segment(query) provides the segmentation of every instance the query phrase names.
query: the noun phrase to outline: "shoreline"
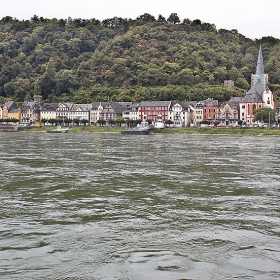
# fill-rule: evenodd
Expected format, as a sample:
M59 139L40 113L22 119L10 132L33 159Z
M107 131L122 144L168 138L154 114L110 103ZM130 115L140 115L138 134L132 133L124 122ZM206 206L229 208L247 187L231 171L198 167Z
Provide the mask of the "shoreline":
M224 135L249 136L280 136L280 128L266 128L262 127L256 128L233 128L230 127L226 128L174 128L170 128L158 129L151 131L150 135L161 134L170 135L174 134L191 135ZM103 127L95 126L97 127L85 126L78 126L71 129L68 133L92 133L117 134L121 134L121 131L127 129L124 127ZM25 127L20 129L16 129L13 127L9 127L9 129L4 128L0 129L0 133L3 132L34 132L45 133L49 130L57 130L56 126L50 127L43 126L41 127Z
M153 131L149 135L158 134L171 134L194 135L222 135L253 136L280 136L280 128L209 128L205 129L193 128L166 128L162 129ZM92 127L87 126L83 127L75 127L71 129L68 133L106 133L121 134L121 131L126 129L123 127ZM33 127L24 131L35 132L46 132L46 130L50 130L50 127ZM54 126L53 129L57 129Z

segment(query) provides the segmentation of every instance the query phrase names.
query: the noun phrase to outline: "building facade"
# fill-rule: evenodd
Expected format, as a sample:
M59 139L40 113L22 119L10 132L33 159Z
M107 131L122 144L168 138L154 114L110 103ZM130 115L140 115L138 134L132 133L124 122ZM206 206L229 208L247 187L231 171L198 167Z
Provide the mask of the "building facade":
M41 107L40 112L40 120L45 120L56 119L56 112L58 105L58 103L46 103Z
M20 123L25 124L35 124L35 123L40 121L40 104L37 102L33 101L33 102L26 101L22 104L21 109L21 114Z
M166 122L168 119L169 111L171 103L171 101L144 101L139 104L138 112L139 116L139 118L143 120L143 121L149 119L153 122L151 123L156 123L160 118L162 122Z
M204 101L203 112L203 120L208 121L210 125L213 125L216 120L217 116L218 106L218 100L213 100L213 98L208 98L208 99Z
M190 102L183 102L175 101L171 101L171 105L170 106L168 119L172 121L174 125L181 127L188 127L192 124L193 120L192 118L193 112L192 108L191 110Z

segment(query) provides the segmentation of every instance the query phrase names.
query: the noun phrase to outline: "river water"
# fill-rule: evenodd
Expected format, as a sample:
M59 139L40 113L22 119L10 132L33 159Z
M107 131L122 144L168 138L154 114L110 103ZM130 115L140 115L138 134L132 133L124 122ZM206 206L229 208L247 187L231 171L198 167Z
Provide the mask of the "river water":
M133 136L114 134L56 134L19 132L15 133L0 133L1 158L0 209L0 279L133 279L137 280L156 279L270 279L280 279L280 142L278 137L166 135Z

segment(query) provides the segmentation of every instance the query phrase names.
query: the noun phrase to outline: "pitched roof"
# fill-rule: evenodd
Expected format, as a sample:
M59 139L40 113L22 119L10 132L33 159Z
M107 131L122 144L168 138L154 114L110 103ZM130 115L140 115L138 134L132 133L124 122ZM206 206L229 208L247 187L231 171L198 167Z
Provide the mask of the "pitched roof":
M46 103L41 107L41 111L56 111L57 107L58 107L58 103Z
M125 108L117 102L107 102L105 106L102 107L104 108L106 106L111 106L112 110L113 109L115 113L120 114L125 110Z
M38 102L34 101L26 101L22 104L21 109L22 111L26 111L27 110L30 108L31 109L39 109L40 106Z
M190 106L190 102L184 101L186 102L180 101L173 101L175 100L171 101L171 103L170 107L172 107L177 104L181 105L182 108L186 109Z
M243 98L241 102L244 103L263 103L262 96L263 91L263 87L260 82L260 80L258 80L256 84L254 84L246 94L244 98Z
M92 104L73 104L72 109L71 107L71 111L78 111L76 110L81 109L81 111L90 111L92 107Z
M4 104L7 108L9 112L10 109L16 109L17 107L14 101L9 101Z
M218 105L218 100L214 100L213 98L209 98L206 100L202 102L204 102L204 106L208 106L211 107L209 106L213 107L217 107Z
M167 107L171 105L171 101L142 101L139 106L140 107Z
M65 107L67 107L70 111L74 103L72 102L62 102L58 104L58 108ZM60 106L63 105L65 106Z
M228 102L231 107L233 108L237 108L239 107L239 103L242 101L242 97L232 97Z

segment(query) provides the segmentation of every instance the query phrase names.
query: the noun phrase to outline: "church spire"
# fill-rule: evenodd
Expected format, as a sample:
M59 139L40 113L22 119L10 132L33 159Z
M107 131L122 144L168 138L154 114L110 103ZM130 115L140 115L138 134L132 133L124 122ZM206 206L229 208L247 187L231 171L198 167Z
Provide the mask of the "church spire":
M268 74L265 74L264 67L264 65L262 51L261 45L260 45L258 57L257 63L256 70L255 74L252 74L251 77L251 87L253 86L259 81L261 85L262 85L264 90L267 88L268 84Z
M256 67L256 71L255 75L263 75L265 74L264 69L264 67L263 58L261 44L259 50L257 65Z

